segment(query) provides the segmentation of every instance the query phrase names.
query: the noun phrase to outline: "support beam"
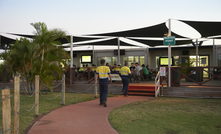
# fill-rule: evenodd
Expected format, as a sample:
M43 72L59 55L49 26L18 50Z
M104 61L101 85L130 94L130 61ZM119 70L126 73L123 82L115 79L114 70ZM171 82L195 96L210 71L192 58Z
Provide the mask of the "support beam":
M94 48L94 44L93 46L93 64L95 64L95 55Z
M216 66L216 53L215 46L216 48L215 43L215 39L213 39L213 66Z
M73 66L73 36L71 34L70 39L70 49L71 47L70 51L71 63L70 67L72 68Z
M71 47L70 54L71 59L70 72L70 79L69 77L70 81L70 84L72 84L73 78L72 67L73 69L73 37L71 34L70 39L70 49Z
M196 41L196 67L198 67L198 38Z
M120 64L120 40L118 36L118 64Z
M171 66L171 45L168 45L168 87L171 87L171 70L170 72ZM171 36L171 19L169 19L169 26L168 33L168 37Z

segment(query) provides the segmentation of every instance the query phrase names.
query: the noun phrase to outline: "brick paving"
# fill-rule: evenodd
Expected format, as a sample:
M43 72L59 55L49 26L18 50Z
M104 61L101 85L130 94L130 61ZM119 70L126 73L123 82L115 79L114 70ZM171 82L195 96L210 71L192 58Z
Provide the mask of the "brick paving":
M69 106L65 106L50 113L43 117L35 123L29 131L28 134L117 134L117 130L116 132L109 123L108 119L108 115L110 111L117 107L136 101L145 100L151 99L149 97L143 96L133 96L125 97L121 96L108 98L107 103L107 107L102 107L104 106L99 105L99 101L98 99L86 102L75 104Z

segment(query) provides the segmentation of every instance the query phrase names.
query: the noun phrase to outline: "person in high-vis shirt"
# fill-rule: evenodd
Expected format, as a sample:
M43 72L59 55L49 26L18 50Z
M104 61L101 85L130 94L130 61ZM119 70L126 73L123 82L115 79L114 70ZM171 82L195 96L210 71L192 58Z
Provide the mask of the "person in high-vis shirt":
M111 74L110 70L108 66L105 66L105 61L103 58L100 63L101 63L101 66L97 67L96 71L95 82L95 86L97 86L97 80L99 76L99 83L100 99L100 104L98 105L104 105L102 106L107 107L107 102L106 104L107 99L108 89L108 82L109 84L108 75L110 78L110 82L112 82Z
M129 68L126 66L128 66L128 62L126 60L124 65L120 70L119 74L121 77L123 86L122 90L122 94L126 97L129 95L127 95L129 84L129 78L131 74L131 72Z

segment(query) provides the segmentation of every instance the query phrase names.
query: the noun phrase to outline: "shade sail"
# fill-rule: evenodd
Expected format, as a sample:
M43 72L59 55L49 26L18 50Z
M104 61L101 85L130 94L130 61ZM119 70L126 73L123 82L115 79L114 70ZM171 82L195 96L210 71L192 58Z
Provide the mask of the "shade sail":
M83 46L87 45L102 46L118 46L118 39L116 38L111 38L109 39L108 38L101 40L102 39L96 40L91 40L91 42L81 42L83 43L79 42L74 44L76 46ZM137 46L135 45L134 45L121 41L120 42L120 46ZM65 46L63 46L63 48L67 48L71 46L67 45Z
M98 34L94 34L88 36L104 36L121 37L163 37L165 33L168 33L168 29L165 24L166 23L162 23L160 24L148 27L141 28L137 29L130 30L117 32L108 33ZM183 37L172 32L171 34L173 34L170 36L176 36L178 38L183 38Z
M163 44L163 40L153 40L139 39L129 38L129 39L142 43L153 47L156 46L162 46ZM174 44L178 45L191 44L192 42L192 40L177 40L175 41L176 43Z
M220 31L221 26L221 22L214 22L198 21L192 21L178 20L181 21L189 25L195 29L200 33L202 37L207 37L212 36L221 35L221 29Z
M100 38L88 37L74 36L73 37L73 42L78 42L91 40L96 39L102 39ZM67 36L65 37L67 38L62 38L56 39L62 43L60 44L65 44L70 42L70 35L69 35ZM29 38L33 38L37 35L32 35L22 34L8 33L10 34L19 36Z
M5 36L1 35L1 40L0 38L1 42L0 41L1 45L10 44L14 43L16 40L11 38L9 38Z

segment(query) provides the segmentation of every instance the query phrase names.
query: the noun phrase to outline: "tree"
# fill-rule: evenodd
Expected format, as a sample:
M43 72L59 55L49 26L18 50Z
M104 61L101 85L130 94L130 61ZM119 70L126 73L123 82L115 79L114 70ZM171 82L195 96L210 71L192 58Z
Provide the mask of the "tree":
M35 38L31 41L25 38L21 38L20 40L16 40L15 44L11 47L9 51L2 55L2 56L5 61L5 66L9 66L7 67L10 68L10 72L15 73L13 74L19 73L22 78L22 79L26 79L28 85L28 89L30 90L32 86L35 79L35 75L39 75L40 79L43 83L41 83L40 86L41 88L43 84L44 83L48 85L48 86L52 86L53 80L62 78L60 77L64 70L61 68L59 63L63 63L67 70L67 66L63 59L65 59L69 58L69 54L61 47L61 43L57 40L60 38L66 38L66 33L60 29L56 29L48 30L46 24L39 22L40 23L31 24L35 28L37 32L34 34L36 34ZM38 26L39 24L40 28L39 30ZM52 88L51 91L53 91Z
M69 58L69 54L61 47L61 43L57 40L61 38L66 38L66 33L60 29L54 29L50 30L48 29L46 24L44 23L38 22L40 23L31 23L31 24L36 30L34 41L33 43L35 44L36 50L33 56L38 57L34 62L34 69L36 74L39 74L41 81L49 86L53 85L52 84L52 81L58 77L61 78L61 75L63 71L59 64L57 63L62 63L67 66L63 59L65 59ZM42 82L40 86L41 88L42 86Z
M10 69L11 74L16 74L16 73L20 74L21 78L23 79L25 78L27 82L28 87L28 91L30 91L30 89L32 86L33 81L30 81L31 76L33 73L31 69L33 61L33 56L35 49L33 44L32 41L29 40L25 38L21 38L20 40L17 39L13 46L11 46L9 51L3 54L2 56L5 61L3 65L8 67L6 68Z

